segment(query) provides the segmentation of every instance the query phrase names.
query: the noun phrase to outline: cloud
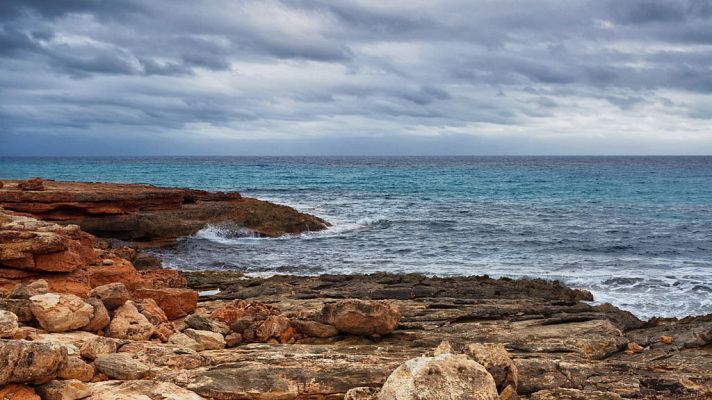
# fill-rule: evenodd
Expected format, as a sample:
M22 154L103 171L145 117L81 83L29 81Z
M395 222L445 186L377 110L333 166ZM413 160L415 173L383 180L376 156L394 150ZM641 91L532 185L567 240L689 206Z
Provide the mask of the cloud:
M712 121L709 110L712 91L712 1L693 0L639 1L578 1L452 0L440 2L412 1L209 1L23 1L7 0L0 3L0 135L7 142L0 154L32 153L43 136L64 142L56 151L73 144L87 152L91 147L80 143L131 141L146 148L181 153L195 149L223 154L225 149L245 149L244 143L273 143L292 143L286 149L310 148L378 152L378 142L387 150L398 142L412 153L423 151L523 153L522 143L534 152L575 151L579 148L611 153L652 152L712 152Z

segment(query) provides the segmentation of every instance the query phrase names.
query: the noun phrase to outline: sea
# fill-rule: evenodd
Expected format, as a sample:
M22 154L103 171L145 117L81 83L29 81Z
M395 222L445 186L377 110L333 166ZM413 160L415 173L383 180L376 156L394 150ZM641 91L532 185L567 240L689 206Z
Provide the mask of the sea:
M642 318L687 316L712 313L712 157L204 157L8 158L0 158L0 178L25 178L37 176L61 180L124 182L232 191L286 205L323 218L331 223L329 230L279 238L260 238L236 225L209 226L172 246L154 250L168 267L188 270L209 269L234 270L256 275L289 274L303 275L369 273L380 271L444 276L485 275L496 277L552 279L593 292L596 303L610 302Z

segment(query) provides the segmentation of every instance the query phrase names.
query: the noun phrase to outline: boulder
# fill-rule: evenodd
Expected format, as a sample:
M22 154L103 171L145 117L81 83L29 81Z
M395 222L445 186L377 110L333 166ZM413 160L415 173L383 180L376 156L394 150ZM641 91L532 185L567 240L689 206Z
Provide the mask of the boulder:
M7 298L18 299L28 299L33 296L38 295L47 294L49 291L49 287L47 281L43 279L39 279L28 284L21 283L15 286Z
M185 348L197 351L203 350L203 346L186 334L182 333L176 333L169 337L168 342L169 343L176 345L182 348Z
M280 315L272 315L263 321L256 327L254 335L257 342L266 342L272 338L279 340L281 343L285 343L292 336L293 332L288 318Z
M0 387L0 399L9 400L41 400L39 396L36 393L34 389L25 385L16 384L13 384Z
M168 318L164 312L153 299L149 298L135 301L134 303L139 312L147 318L152 324L157 326L168 322Z
M167 288L165 289L139 289L134 292L134 296L139 299L145 299L149 298L155 300L158 305L165 313L168 319L172 320L183 317L192 313L196 309L198 297L198 292L188 289Z
M483 344L477 343L466 346L464 350L465 354L483 366L491 374L495 381L499 393L501 394L509 387L508 393L516 393L518 385L518 369L510 357L508 352L502 344L494 343L487 343Z
M241 334L240 333L232 332L225 336L226 347L231 348L235 347L242 343L243 342L243 338Z
M31 383L38 384L46 382L56 377L59 372L66 366L68 356L66 347L55 343L38 343L19 340L0 340L0 376L0 386L10 383Z
M398 307L387 301L371 301L351 299L330 303L326 303L323 307L318 317L319 322L326 324L332 325L339 331L345 333L359 335L382 335L390 333L396 328L401 317Z
M378 396L378 400L499 400L495 381L483 366L466 356L446 353L433 357L421 357L408 360L394 371L387 379Z
M108 310L112 311L123 305L128 300L131 298L126 286L123 283L115 282L95 287L88 293L88 297L95 297L101 300Z
M192 314L185 318L186 324L191 328L198 330L205 330L215 332L224 335L228 334L231 328L224 323L220 321L214 320L202 315L196 314Z
M80 348L80 353L82 357L92 360L96 359L98 356L116 353L118 346L117 341L113 339L102 337L95 337L95 338L85 341Z
M78 380L54 380L40 386L36 390L43 400L76 400L85 398L91 395L91 391L87 385L87 384Z
M320 323L315 321L307 320L292 319L290 322L293 327L300 333L306 336L312 337L325 338L333 337L338 335L338 330L334 326Z
M115 353L111 354L98 356L95 360L95 366L97 370L112 378L123 380L134 380L144 378L150 371L150 367L147 365L133 358L131 354L123 353Z
M110 320L109 314L104 304L100 299L93 297L88 297L85 301L93 307L94 311L92 316L88 324L81 328L84 330L91 332L95 332L103 329L109 324Z
M19 322L27 322L32 321L34 317L31 310L31 301L24 299L10 299L0 298L0 310L9 311L16 315Z
M106 331L106 335L113 338L144 341L150 339L154 331L154 327L143 314L139 313L133 301L129 300L115 311L114 316L109 325Z
M78 380L82 382L87 382L91 381L95 373L95 369L92 365L87 363L79 356L70 356L65 367L59 372L58 377L67 380L72 380L70 379Z
M168 382L132 380L133 381L111 381L94 383L90 385L93 393L89 400L110 400L123 399L127 400L131 399L182 400L203 400L204 398L195 393Z
M202 330L197 330L189 328L182 332L200 345L200 350L214 350L223 349L225 346L225 341L223 335L214 332Z
M42 295L37 295L30 298L32 312L42 328L49 332L64 332L81 328L89 323L94 313L94 308L75 295L69 294L61 294L50 293Z
M215 310L211 314L211 318L221 321L231 326L232 330L233 323L240 319L247 319L251 321L256 320L263 320L272 315L278 315L281 313L279 308L261 302L241 300L235 300L235 301ZM246 325L243 329L247 327Z
M13 337L19 328L18 324L18 320L17 316L13 313L5 310L0 310L0 338L6 338Z

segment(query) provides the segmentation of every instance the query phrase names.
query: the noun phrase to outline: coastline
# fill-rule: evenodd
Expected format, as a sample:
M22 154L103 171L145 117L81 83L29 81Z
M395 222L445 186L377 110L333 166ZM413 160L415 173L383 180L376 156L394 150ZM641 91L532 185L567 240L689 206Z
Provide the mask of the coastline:
M181 272L163 269L141 251L123 246L127 239L142 246L171 242L183 232L171 225L190 214L190 230L226 215L278 237L320 221L287 207L247 201L238 196L153 188L135 185L122 186L120 197L110 184L93 184L92 190L68 191L65 183L46 181L24 190L14 188L18 181L6 181L0 201L3 242L0 309L9 321L0 350L10 369L0 380L4 390L39 392L45 399L79 390L90 398L110 398L123 394L170 392L177 398L256 399L318 398L385 399L390 374L411 359L426 355L431 363L445 361L466 369L474 362L487 370L482 382L494 382L498 399L609 399L632 398L694 399L712 395L712 352L712 316L644 321L611 305L590 306L591 294L554 281L479 277L439 278L416 274L394 274L249 277L235 272ZM85 317L95 324L55 330L37 304L43 292L80 296L65 315L79 319L80 309L93 310ZM42 365L30 360L29 373L18 372L23 359L14 348L27 355L56 356L56 362ZM87 351L108 339L115 349L100 356ZM92 232L115 240L106 232L121 232L120 242L95 238ZM143 328L137 333L119 323L134 320ZM457 374L443 377L439 382L462 383ZM103 327L96 319L103 306L107 310ZM50 311L65 305L62 301L49 306ZM212 295L198 297L198 291L213 291ZM233 211L247 204L251 212ZM155 225L147 236L147 220ZM70 197L52 197L52 190ZM82 229L70 227L64 223L77 223Z

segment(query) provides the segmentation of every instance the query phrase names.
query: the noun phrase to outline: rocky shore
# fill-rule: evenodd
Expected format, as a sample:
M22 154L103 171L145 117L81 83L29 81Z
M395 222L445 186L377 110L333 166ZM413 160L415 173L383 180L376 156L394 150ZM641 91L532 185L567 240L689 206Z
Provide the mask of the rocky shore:
M439 278L413 274L393 274L252 277L229 271L183 272L161 269L160 262L135 247L169 242L211 223L233 223L269 236L326 228L326 222L285 207L231 194L131 185L32 181L2 181L0 196L0 399L348 399L352 400L429 399L706 399L712 397L712 316L644 321L609 304L593 305L591 294L553 281L496 279L481 277Z

